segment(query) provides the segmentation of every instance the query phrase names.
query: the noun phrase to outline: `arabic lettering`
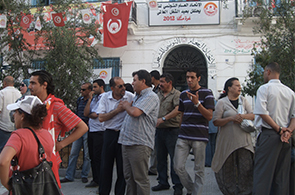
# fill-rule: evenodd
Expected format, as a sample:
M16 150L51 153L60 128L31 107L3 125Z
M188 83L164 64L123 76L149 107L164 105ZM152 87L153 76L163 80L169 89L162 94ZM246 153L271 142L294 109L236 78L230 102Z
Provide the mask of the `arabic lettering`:
M211 53L211 51L207 46L205 43L203 43L193 40L195 39L186 40L188 39L176 38L168 42L164 45L158 49L158 56L156 57L156 61L155 63L159 65L161 60L165 54L177 45L185 43L188 44L190 44L197 47L203 53L207 60L209 64L212 64L215 60L215 59Z

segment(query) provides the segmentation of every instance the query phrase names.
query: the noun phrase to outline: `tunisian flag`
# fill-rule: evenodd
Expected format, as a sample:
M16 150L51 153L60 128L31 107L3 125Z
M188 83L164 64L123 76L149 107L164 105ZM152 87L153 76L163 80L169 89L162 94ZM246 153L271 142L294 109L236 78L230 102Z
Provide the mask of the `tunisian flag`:
M128 2L119 4L106 4L104 5L104 9L105 13L103 17L104 42L103 46L113 48L121 47L127 45L127 40L128 22L130 13L130 9L133 2L133 1Z
M62 16L62 13L52 13L52 19L54 23L55 26L60 27L65 26L64 20Z
M22 14L20 25L22 27L25 29L29 28L32 21L32 17L29 13L28 15L24 14L23 16Z

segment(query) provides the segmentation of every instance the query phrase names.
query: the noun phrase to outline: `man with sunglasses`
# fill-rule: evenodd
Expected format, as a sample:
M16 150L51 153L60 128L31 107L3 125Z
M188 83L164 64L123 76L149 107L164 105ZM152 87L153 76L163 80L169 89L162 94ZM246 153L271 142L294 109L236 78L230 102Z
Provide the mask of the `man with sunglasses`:
M101 156L103 143L103 137L105 129L102 125L104 124L99 121L97 109L102 95L103 95L105 87L105 83L102 79L98 79L93 81L93 91L90 92L90 97L84 110L84 115L88 117L89 117L89 121L88 144L89 154L91 161L91 165L93 180L88 184L84 187L97 187L100 182L101 178L101 173L100 169L101 169L102 160Z
M73 142L69 158L69 161L68 166L66 172L66 176L62 179L59 181L62 183L70 182L74 181L75 172L76 170L76 166L79 155L79 153L83 145L83 162L81 176L83 184L88 182L88 175L90 168L90 161L88 149L88 133L87 131L84 135L77 140ZM81 118L87 125L88 123L89 118L84 116L84 109L87 103L89 98L89 94L92 90L92 86L90 82L82 84L82 85L80 90L81 94L77 101L77 108L76 112L77 116Z
M8 76L4 78L3 83L3 88L0 92L0 153L8 140L10 136L12 131L15 130L14 125L10 120L10 117L9 112L6 108L8 104L14 103L17 99L21 97L21 95L20 91L15 88L14 85L14 79L12 76Z
M124 81L119 77L113 77L109 82L111 89L111 91L105 93L101 98L98 109L99 117L100 122L104 122L104 126L106 129L104 135L104 140L103 144L102 155L103 163L101 169L101 174L104 178L100 181L99 188L99 195L109 195L111 190L113 170L114 160L116 161L117 179L115 186L115 195L125 195L125 187L126 185L123 173L123 164L122 157L121 144L118 144L118 139L120 132L122 124L126 115L127 114L119 103L125 101L131 102L134 96L131 92L125 91Z

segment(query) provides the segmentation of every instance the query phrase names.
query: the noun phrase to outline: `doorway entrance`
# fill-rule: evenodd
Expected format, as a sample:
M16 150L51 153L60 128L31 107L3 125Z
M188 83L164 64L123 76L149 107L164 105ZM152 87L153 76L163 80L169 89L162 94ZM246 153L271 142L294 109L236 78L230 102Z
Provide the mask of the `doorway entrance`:
M208 76L207 63L205 58L201 52L196 48L192 46L186 45L182 46L180 46L172 50L167 56L164 62L163 69L163 73L170 73L174 78L174 82L173 86L177 89L181 91L188 89L188 87L186 81L186 72L188 69L197 68L200 70L201 74L201 79L199 83L201 86L207 88L208 86Z

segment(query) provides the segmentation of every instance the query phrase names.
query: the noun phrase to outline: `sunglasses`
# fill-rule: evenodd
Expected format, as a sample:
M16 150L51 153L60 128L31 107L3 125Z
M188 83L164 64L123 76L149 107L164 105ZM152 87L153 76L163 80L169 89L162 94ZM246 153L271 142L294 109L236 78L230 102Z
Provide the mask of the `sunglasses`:
M117 87L120 89L123 87L126 87L123 85L118 85Z
M86 89L79 89L82 91L86 91Z
M25 87L26 86L23 82L21 85L21 87Z

